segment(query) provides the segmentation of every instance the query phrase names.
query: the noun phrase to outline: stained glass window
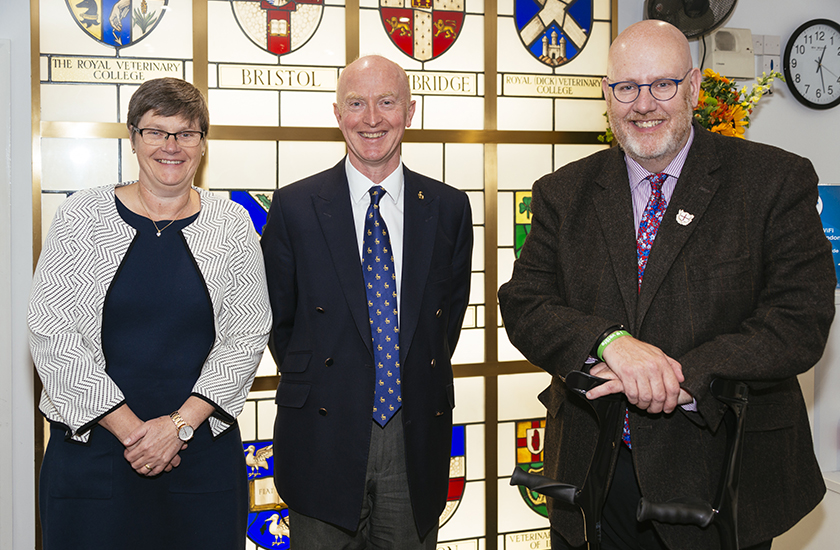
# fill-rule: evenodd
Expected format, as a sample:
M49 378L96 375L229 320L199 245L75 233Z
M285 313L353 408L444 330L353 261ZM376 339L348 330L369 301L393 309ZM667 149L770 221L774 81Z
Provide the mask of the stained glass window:
M332 108L340 69L359 54L378 53L405 67L418 109L401 150L405 166L466 191L472 205L475 241L471 292L460 341L453 358L456 390L448 504L440 520L439 547L455 550L548 548L546 509L538 496L508 485L514 467L537 472L541 467L545 410L535 398L551 378L528 363L507 339L495 299L496 288L510 277L514 262L530 230L530 188L538 177L603 147L595 138L606 126L599 82L605 71L615 0L540 1L536 0L211 0L30 0L38 5L40 81L37 96L40 130L36 158L43 237L59 204L75 190L138 178L138 169L127 140L125 122L129 98L142 81L163 75L187 79L206 93L212 119L207 153L196 183L246 207L257 231L262 231L273 190L335 165L346 153ZM250 486L249 549L290 547L285 507L273 488L272 438L278 368L266 352L240 421Z

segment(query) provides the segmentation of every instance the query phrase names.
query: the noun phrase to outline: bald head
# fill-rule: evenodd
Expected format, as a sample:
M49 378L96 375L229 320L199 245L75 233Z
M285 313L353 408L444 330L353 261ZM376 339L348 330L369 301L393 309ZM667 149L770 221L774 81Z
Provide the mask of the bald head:
M691 70L693 64L688 41L681 31L672 25L663 21L653 20L644 20L630 26L619 35L610 47L608 59L607 78L612 81L624 79L616 74L628 69L627 64L632 63L636 65L645 63L662 67L664 60L668 60L666 66L677 65L684 68L681 73Z
M369 55L359 58L346 66L339 76L336 93L337 105L341 108L342 102L347 96L348 90L352 83L361 79L367 80L372 79L380 80L386 88L396 88L388 91L410 103L411 99L411 92L407 74L403 68L386 58L378 55Z
M355 168L375 183L380 183L400 165L400 145L406 128L410 126L415 109L415 102L411 100L409 83L405 71L397 64L381 56L371 55L359 59L348 65L342 72L338 81L334 114L348 147L348 159Z

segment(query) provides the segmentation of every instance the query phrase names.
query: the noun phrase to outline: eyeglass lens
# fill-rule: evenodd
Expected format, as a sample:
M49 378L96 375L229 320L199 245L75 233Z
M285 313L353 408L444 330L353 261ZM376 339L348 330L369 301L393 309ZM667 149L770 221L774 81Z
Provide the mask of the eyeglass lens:
M609 85L615 98L620 102L625 103L630 103L636 100L640 94L641 88L648 87L652 97L660 101L666 101L672 99L676 95L678 87L685 79L691 71L690 69L680 80L667 78L658 79L649 84L638 84L632 81L623 81L615 83Z
M664 101L672 99L676 94L678 86L676 82L670 79L659 79L650 84L639 84L632 82L623 82L619 83L613 87L613 92L616 98L622 102L631 102L638 98L642 87L649 87L651 95L658 100Z
M184 131L173 133L166 132L162 130L150 128L145 128L136 130L140 133L143 140L147 145L162 146L168 140L169 136L173 136L180 145L188 147L197 146L200 142L202 138L201 132L191 131Z

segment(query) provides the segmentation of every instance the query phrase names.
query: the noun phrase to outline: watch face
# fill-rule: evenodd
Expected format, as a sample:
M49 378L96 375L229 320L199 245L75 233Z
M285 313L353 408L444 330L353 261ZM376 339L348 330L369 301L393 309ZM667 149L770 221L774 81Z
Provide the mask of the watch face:
M827 109L840 104L840 24L826 19L816 19L808 22L799 27L791 36L786 46L784 57L784 72L788 86L797 100L809 107L819 109Z
M186 425L179 429L178 433L179 437L182 441L186 441L190 440L193 436L194 432L193 427Z

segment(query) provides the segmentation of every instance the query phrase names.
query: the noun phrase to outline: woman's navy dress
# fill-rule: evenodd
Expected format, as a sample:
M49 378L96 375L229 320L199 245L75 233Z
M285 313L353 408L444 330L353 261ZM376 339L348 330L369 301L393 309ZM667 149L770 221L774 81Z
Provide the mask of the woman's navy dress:
M227 550L244 548L248 500L246 468L238 425L213 440L207 421L198 427L186 450L181 451L181 466L153 478L137 474L123 456L124 446L108 431L96 424L86 445L65 439L65 428L53 425L41 472L40 503L44 550L69 549L212 549ZM151 220L131 212L117 199L118 213L137 233L106 295L103 312L102 342L108 374L125 394L125 402L142 421L166 415L178 409L190 395L215 339L213 311L206 285L180 231L199 216L176 221L158 235ZM169 221L157 222L162 229Z

